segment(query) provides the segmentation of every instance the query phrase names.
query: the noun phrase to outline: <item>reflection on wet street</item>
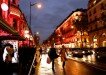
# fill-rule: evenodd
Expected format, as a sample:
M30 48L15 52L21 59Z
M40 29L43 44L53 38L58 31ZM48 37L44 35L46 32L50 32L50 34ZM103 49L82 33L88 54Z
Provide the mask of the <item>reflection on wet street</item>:
M67 66L66 71L66 75L106 75L106 72L103 72L99 70L89 66L82 63L79 63L73 60L68 60L66 64L66 68ZM70 66L69 67L69 65L70 65Z
M59 56L59 58L55 60L55 73L52 72L52 68L51 64L53 63L48 64L46 63L47 55L48 54L43 54L42 57L41 62L39 66L40 67L37 67L34 75L106 75L106 71L103 71L99 69L89 66L88 64L76 61L76 60L85 61L86 62L87 61L91 63L91 62L95 63L96 61L93 55L91 56L89 56L85 57L85 56L82 58L74 58L76 59L72 58L74 59L70 58L71 59L68 58L67 62L66 60L65 70L64 73L62 67L61 63L62 65L60 58Z
M72 56L72 59L78 60L91 63L94 64L97 62L94 54L86 56L84 56L81 58L74 57L74 59Z
M35 75L54 75L53 71L52 70L52 63L48 64L47 64L46 60L48 55L47 54L43 54L42 57L41 61L40 66L36 68L36 70ZM59 58L55 60L55 72L56 70L55 75L62 75L61 62L60 58Z
M41 62L39 68L36 68L36 74L34 75L52 75L53 74L52 71L51 64L52 63L48 64L46 62L47 55L45 54L43 55L42 56Z
M70 57L70 59L77 60L75 61L85 62L85 63L93 65L97 67L102 70L106 71L106 64L105 60L97 60L96 56L95 58L95 53L91 54L93 55L84 56L81 58L74 57Z

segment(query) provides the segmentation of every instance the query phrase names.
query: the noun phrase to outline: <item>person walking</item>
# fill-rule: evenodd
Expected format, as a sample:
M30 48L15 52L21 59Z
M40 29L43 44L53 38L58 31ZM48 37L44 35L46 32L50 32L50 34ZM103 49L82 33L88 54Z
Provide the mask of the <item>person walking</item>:
M49 50L48 55L52 63L52 71L55 72L54 67L54 62L55 60L58 56L56 52L56 47L55 49L53 45L50 49L50 52Z
M60 55L62 63L63 71L64 69L66 58L66 49L64 45L63 44L61 51L60 50Z

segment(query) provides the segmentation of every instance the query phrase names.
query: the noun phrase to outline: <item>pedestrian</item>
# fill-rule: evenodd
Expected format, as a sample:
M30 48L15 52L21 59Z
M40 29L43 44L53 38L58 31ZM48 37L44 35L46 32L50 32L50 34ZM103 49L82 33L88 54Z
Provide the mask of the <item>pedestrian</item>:
M49 51L48 54L49 58L51 59L52 65L52 71L55 72L54 67L54 62L57 57L58 59L58 56L56 52L56 48L53 47L55 46L52 46Z
M66 49L64 45L63 45L61 50L60 53L62 63L63 71L64 69L64 68L66 60Z

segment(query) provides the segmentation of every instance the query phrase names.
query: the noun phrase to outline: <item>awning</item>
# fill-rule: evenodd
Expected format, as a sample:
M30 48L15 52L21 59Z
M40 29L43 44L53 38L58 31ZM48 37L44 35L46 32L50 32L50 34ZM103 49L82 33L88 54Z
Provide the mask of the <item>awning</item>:
M0 36L0 40L15 40L24 41L25 39L25 38L18 35L10 35L6 36Z
M9 26L9 24L4 20L0 17L0 27L4 30L14 35L18 35L18 32L16 30Z

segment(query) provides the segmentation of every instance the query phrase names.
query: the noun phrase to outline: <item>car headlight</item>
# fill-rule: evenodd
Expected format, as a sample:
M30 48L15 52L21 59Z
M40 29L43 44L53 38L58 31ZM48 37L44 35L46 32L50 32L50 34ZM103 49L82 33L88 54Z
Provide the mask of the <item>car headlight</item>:
M85 51L81 52L84 53L85 53Z

